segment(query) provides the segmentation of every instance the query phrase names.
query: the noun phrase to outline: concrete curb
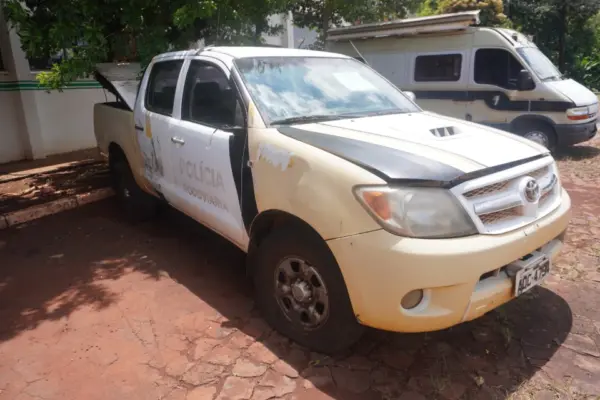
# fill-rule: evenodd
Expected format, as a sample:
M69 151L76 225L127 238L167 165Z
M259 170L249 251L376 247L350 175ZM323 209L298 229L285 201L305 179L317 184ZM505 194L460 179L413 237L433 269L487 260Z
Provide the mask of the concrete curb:
M102 188L86 193L79 194L60 199L47 203L27 208L2 215L0 215L0 230L41 218L46 216L55 214L105 199L114 195L114 191L110 188Z

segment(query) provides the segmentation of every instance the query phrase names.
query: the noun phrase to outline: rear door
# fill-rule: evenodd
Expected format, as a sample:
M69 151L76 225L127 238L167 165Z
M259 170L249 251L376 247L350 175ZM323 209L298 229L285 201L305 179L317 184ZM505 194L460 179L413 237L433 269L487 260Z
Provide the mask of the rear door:
M175 200L174 193L175 189L171 151L172 138L177 136L177 120L179 108L176 98L182 96L178 90L178 82L184 62L184 58L154 61L148 68L143 79L136 103L134 115L135 125L139 145L144 161L144 176L149 180L156 190L160 193L171 203Z

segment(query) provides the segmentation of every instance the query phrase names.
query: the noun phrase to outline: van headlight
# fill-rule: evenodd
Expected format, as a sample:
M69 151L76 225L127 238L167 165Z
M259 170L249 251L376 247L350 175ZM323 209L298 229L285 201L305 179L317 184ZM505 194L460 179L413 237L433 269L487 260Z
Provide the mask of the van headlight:
M471 219L455 197L448 190L436 188L372 186L361 186L355 188L354 193L358 200L383 228L390 232L401 236L421 238L446 238L466 236L476 234L477 230Z
M567 117L569 120L584 120L588 119L592 117L589 107L576 107L578 108L573 108L569 109L566 111Z

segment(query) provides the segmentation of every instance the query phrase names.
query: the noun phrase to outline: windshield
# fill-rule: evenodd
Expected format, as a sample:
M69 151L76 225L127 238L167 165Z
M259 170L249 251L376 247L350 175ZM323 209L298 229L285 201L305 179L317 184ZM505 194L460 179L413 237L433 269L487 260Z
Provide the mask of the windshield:
M555 65L536 47L523 47L516 50L538 77L542 80L558 80L562 78L562 75Z
M368 67L353 59L310 57L265 57L237 59L235 63L243 78L252 98L263 115L271 124L333 119L397 113L417 112L421 110L406 97L399 90Z

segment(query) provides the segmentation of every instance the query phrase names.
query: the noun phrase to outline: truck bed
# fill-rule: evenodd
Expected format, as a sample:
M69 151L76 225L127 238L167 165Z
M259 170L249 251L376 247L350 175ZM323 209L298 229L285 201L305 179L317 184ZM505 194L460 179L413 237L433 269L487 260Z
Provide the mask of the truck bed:
M130 167L139 186L151 193L155 193L144 176L144 163L139 148L135 129L134 114L132 110L125 104L121 102L107 102L94 104L94 133L96 137L100 151L103 155L108 156L110 146L118 145L125 154Z

